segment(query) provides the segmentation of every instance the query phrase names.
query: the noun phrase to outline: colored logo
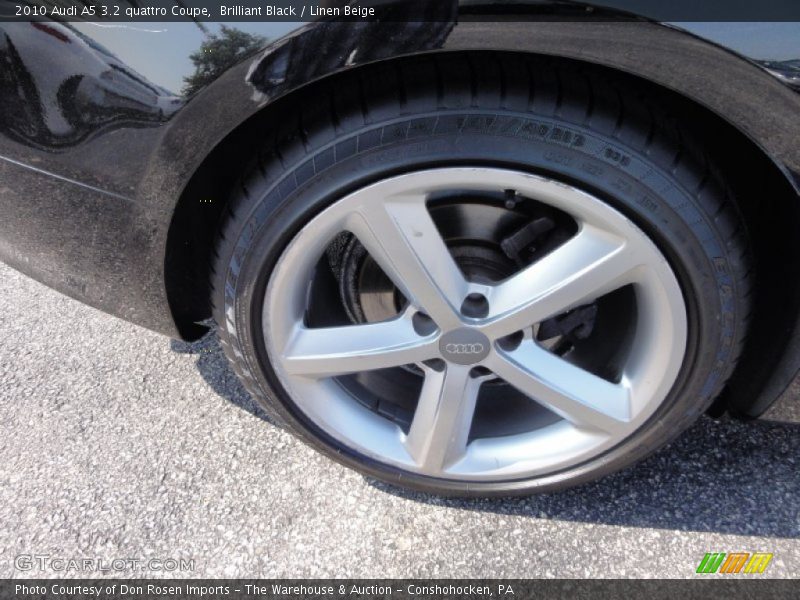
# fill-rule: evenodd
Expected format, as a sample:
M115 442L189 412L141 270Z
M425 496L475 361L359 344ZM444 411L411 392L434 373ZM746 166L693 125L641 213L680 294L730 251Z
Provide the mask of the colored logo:
M737 553L706 553L696 570L697 573L706 574L714 573L729 574L737 574L741 573L750 574L759 574L764 572L771 561L773 557L772 553L757 552L752 554L745 552Z

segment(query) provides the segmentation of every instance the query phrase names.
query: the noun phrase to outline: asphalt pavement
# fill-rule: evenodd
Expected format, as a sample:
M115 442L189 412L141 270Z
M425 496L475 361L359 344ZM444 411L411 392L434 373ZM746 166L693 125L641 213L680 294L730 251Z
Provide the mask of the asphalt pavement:
M193 345L174 341L86 307L0 265L0 577L82 576L403 577L691 577L705 552L769 551L775 555L765 575L775 577L797 576L800 570L800 382L765 421L751 423L703 418L675 443L627 471L571 491L519 499L464 501L403 492L362 476L320 456L268 421L230 371L213 333ZM65 560L86 558L102 572L81 571ZM121 566L119 559L138 559Z

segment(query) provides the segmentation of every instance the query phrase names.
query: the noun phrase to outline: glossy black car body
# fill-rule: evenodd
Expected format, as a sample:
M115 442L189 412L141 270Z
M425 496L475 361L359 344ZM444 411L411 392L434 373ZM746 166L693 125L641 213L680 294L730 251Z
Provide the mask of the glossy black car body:
M103 310L166 335L193 340L206 330L196 323L208 318L208 266L213 238L231 186L259 142L252 132L275 127L294 94L347 71L420 53L473 51L526 53L559 56L625 72L662 89L728 161L725 166L751 229L759 274L757 308L745 354L719 406L756 417L781 393L800 368L800 249L795 241L800 221L800 25L793 23L659 23L638 2L609 2L577 7L569 3L535 3L535 8L547 7L545 20L514 3L493 2L485 5L432 3L427 22L230 23L230 29L246 33L239 51L219 56L210 69L198 54L216 48L209 40L226 37L219 23L140 23L119 26L51 21L0 23L0 259L64 293Z

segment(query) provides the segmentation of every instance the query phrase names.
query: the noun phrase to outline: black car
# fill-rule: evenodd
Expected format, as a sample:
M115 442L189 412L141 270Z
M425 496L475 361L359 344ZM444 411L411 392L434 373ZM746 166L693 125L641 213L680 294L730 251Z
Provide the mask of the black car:
M329 19L306 22L120 21L7 16L0 26L0 259L32 277L99 309L175 338L194 340L207 333L211 317L234 372L276 421L331 458L371 476L402 486L444 494L501 496L573 486L630 465L675 438L703 413L758 418L800 370L800 243L800 27L794 22L665 22L648 2L429 2L409 16L397 8L390 19Z

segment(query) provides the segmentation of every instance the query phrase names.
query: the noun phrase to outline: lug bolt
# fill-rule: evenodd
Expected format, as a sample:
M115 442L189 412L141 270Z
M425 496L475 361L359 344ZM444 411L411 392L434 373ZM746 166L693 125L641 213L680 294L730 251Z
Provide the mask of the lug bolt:
M416 333L421 336L426 336L436 331L437 327L434 321L426 314L421 312L416 312L412 318L412 325Z
M511 334L498 339L497 343L500 348L506 351L512 351L518 348L521 343L523 339L524 335L522 331L518 331Z
M461 313L465 316L472 318L481 318L486 317L489 313L489 302L484 295L477 293L470 293L465 299L461 307Z

